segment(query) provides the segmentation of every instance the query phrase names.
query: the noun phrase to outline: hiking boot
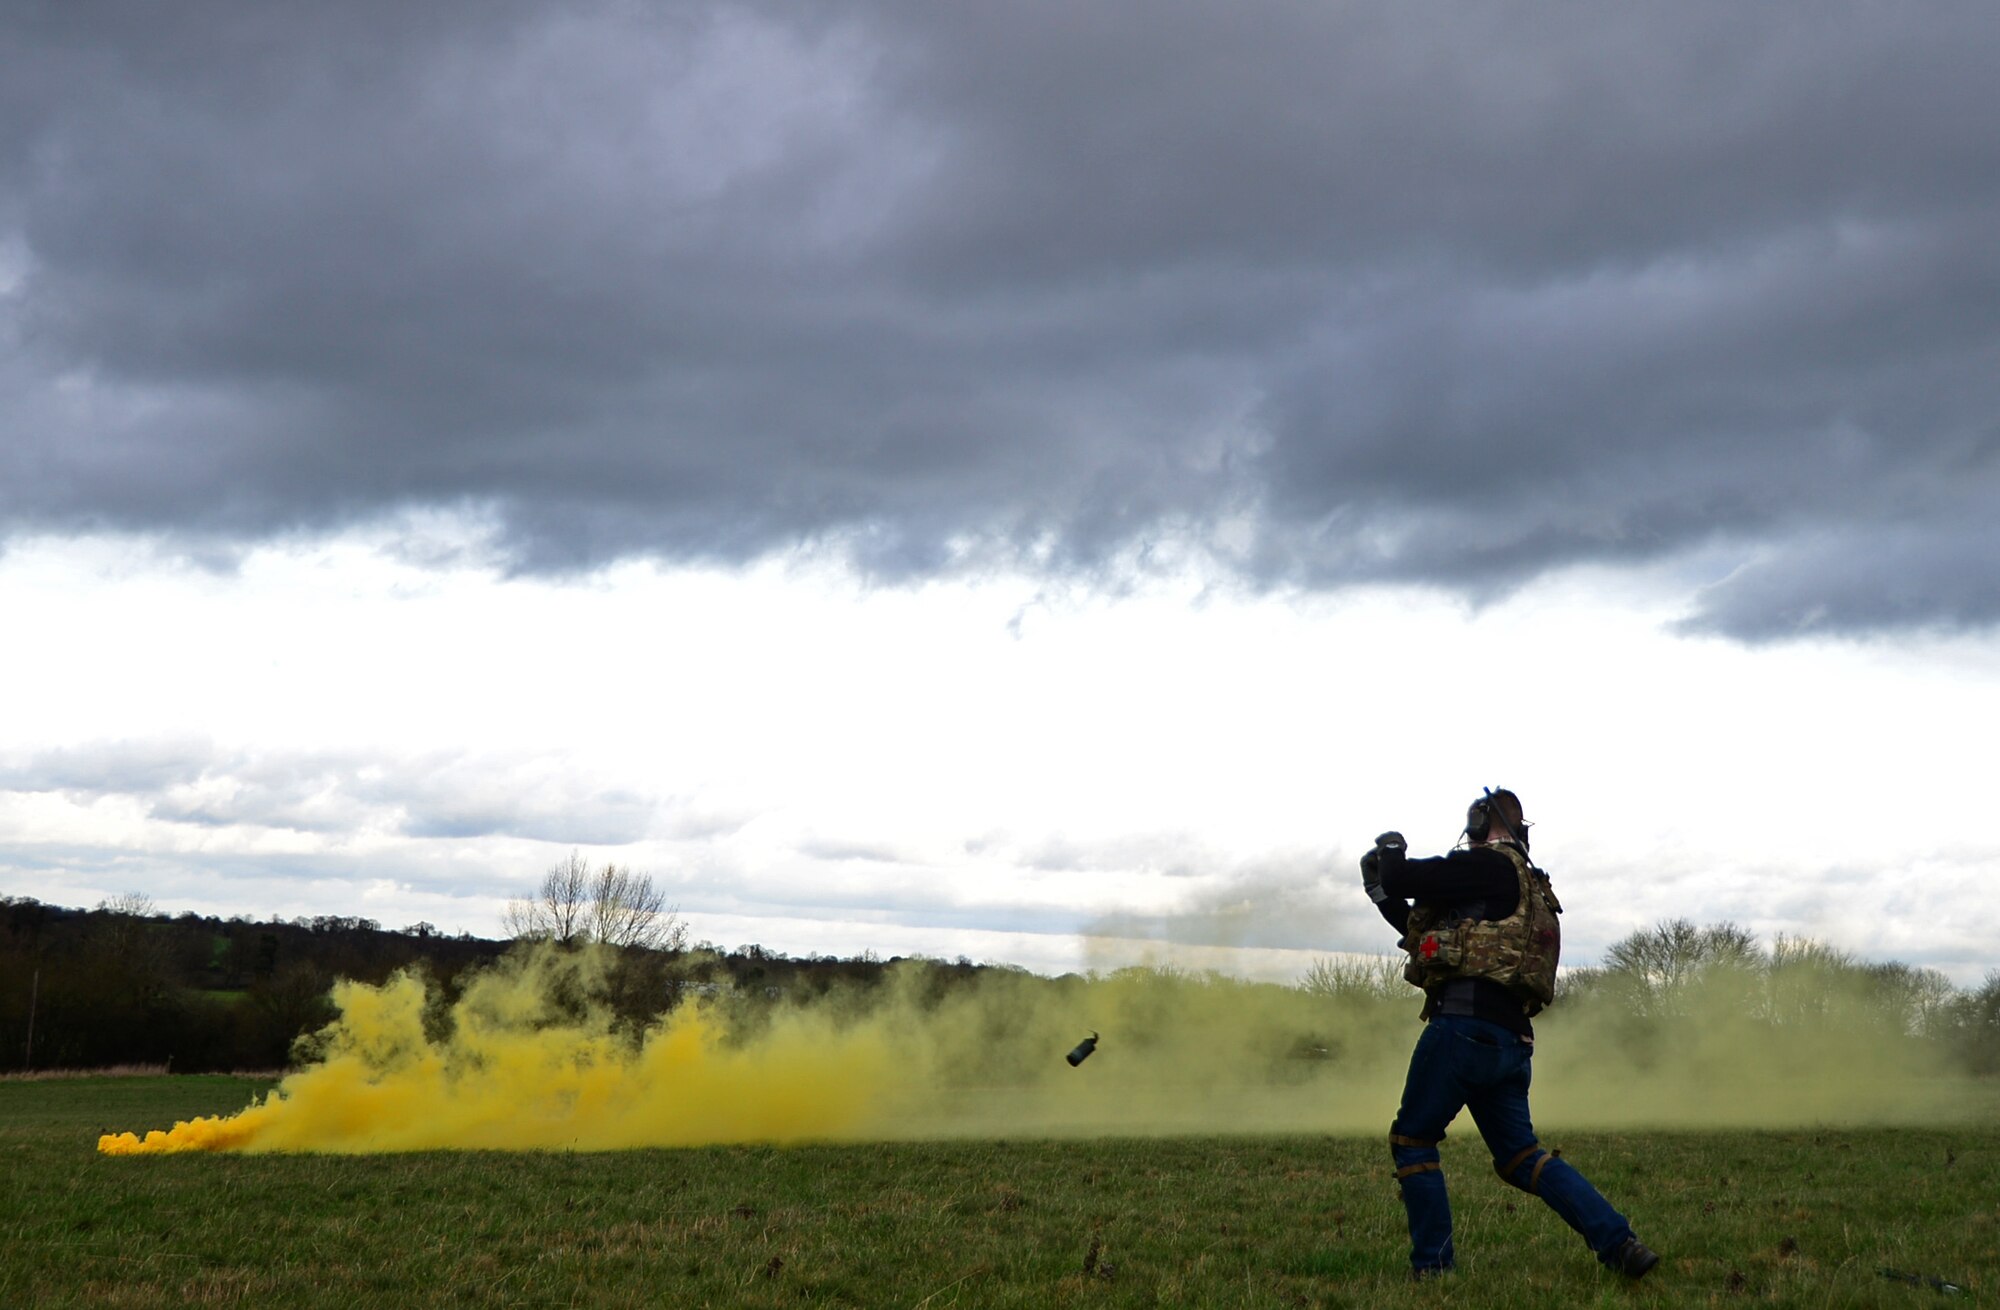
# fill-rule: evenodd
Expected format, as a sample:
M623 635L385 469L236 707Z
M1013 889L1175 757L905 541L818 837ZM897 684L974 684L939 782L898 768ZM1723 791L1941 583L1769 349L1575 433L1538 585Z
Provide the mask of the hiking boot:
M1659 1263L1660 1256L1632 1236L1604 1256L1604 1263L1628 1277L1635 1280L1641 1278Z

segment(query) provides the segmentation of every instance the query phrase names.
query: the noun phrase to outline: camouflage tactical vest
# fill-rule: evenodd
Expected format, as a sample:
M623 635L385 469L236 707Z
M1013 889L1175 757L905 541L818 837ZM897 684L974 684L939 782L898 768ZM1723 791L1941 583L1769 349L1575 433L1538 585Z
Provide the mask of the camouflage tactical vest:
M1447 908L1418 905L1410 913L1404 944L1410 955L1404 973L1405 980L1430 992L1451 980L1483 977L1508 988L1519 996L1530 1017L1552 1002L1561 943L1558 916L1563 910L1545 873L1535 867L1512 845L1501 843L1489 848L1504 854L1514 864L1519 880L1519 904L1509 917L1499 920L1464 918L1446 922Z

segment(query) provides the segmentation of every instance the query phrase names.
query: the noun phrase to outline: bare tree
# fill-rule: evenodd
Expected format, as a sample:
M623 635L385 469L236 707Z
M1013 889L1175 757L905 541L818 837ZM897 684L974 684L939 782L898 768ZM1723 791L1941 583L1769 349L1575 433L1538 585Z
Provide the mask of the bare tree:
M1824 1021L1841 1010L1854 991L1850 980L1858 974L1860 967L1852 953L1810 938L1780 934L1774 940L1771 953L1765 1017L1777 1023Z
M1397 955L1351 955L1316 958L1297 986L1307 994L1324 998L1351 997L1374 1001L1400 999L1413 994L1403 977L1404 960Z
M649 874L635 874L631 869L607 862L592 879L587 931L593 939L615 947L632 947L673 952L684 950L687 944L687 927L675 909L666 906L663 889L655 887Z
M577 941L584 924L589 874L587 862L574 850L566 859L552 866L544 875L534 896L511 900L503 917L503 926L513 937L546 939L567 945Z
M1852 974L1861 985L1862 997L1868 1011L1891 1030L1917 1036L1936 1035L1948 1027L1952 1004L1959 993L1948 977L1936 970L1894 961L1856 965Z
M573 852L546 872L534 896L510 901L502 920L508 932L518 938L549 939L565 945L594 940L611 946L673 952L686 949L688 928L676 909L665 906L664 892L655 886L650 876L608 862L593 873L583 856Z
M150 919L158 914L158 907L151 896L135 891L127 891L112 897L100 900L95 908L101 912Z
M169 987L165 980L172 967L166 943L151 921L158 915L158 907L149 895L129 890L99 901L95 909L104 918L96 935L97 946L120 967L134 970L149 980L149 990L164 991Z
M1612 945L1605 954L1603 981L1638 1015L1682 1014L1687 1006L1691 990L1703 982L1719 985L1727 981L1748 985L1766 966L1753 934L1731 921L1700 928L1683 917L1636 931Z

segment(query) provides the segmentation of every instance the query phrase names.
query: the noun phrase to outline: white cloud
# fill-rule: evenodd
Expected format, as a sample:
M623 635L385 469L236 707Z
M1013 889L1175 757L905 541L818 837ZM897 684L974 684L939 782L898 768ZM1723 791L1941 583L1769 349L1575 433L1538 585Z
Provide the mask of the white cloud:
M500 905L572 847L654 872L698 925L707 916L778 949L993 955L1012 941L1023 962L1082 959L1079 934L1117 922L1191 942L1365 950L1375 943L1351 864L1377 830L1401 827L1421 854L1450 846L1465 802L1483 784L1521 790L1567 902L1574 959L1660 917L1725 918L1976 975L1977 942L1933 931L1931 889L1990 905L1977 871L1993 859L1972 728L2000 711L1993 645L1976 640L1750 649L1668 631L1687 593L1579 573L1483 611L1409 590L1317 599L1240 594L1190 575L1106 598L1009 577L877 590L805 558L744 573L626 567L567 584L504 577L390 541L350 538L254 551L230 574L115 551L109 543L42 544L0 560L0 602L25 631L63 635L0 652L0 680L23 695L0 771L0 889L74 904L141 889L164 905L227 913L350 913L496 932Z

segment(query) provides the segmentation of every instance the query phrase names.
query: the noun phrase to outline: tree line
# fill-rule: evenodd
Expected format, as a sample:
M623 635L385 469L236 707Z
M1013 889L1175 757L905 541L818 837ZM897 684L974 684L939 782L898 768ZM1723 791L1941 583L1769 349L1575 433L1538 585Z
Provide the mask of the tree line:
M1935 1045L1949 1064L1980 1074L2000 1073L2000 969L1990 970L1980 984L1961 989L1939 970L1893 961L1871 961L1810 938L1780 935L1766 945L1747 929L1730 922L1702 926L1678 917L1635 931L1611 945L1599 966L1565 969L1559 976L1552 1021L1583 1015L1609 1020L1636 1045L1680 1024L1711 1022L1721 1017L1776 1033L1819 1027L1844 1030L1857 1038L1872 1035ZM1402 977L1402 955L1321 960L1301 982L1308 991L1354 1006L1402 1004L1414 994Z
M507 906L505 940L445 934L424 921L392 930L369 918L330 915L263 919L161 913L144 895L121 895L88 910L46 904L29 897L0 897L0 1073L147 1065L182 1072L281 1069L292 1061L294 1043L334 1018L330 992L338 978L379 985L406 968L423 970L446 1001L457 998L464 980L529 941L567 948L594 942L615 955L602 998L621 1022L636 1029L691 995L809 998L838 987L877 982L900 958L791 956L754 943L727 949L710 942L690 943L686 924L647 877L612 863L593 868L573 855L551 868L533 893ZM940 980L968 978L985 968L963 958L929 963Z
M0 1073L138 1065L188 1072L280 1069L292 1062L294 1042L332 1019L330 992L336 978L380 984L402 969L422 969L445 1000L456 999L464 980L529 941L567 949L594 942L615 959L598 1000L634 1032L690 996L729 995L741 1001L797 1000L881 983L902 958L789 956L757 944L690 943L685 922L647 877L610 863L593 868L574 855L550 868L532 893L508 905L508 940L444 934L426 922L389 930L367 917L325 916L261 920L161 913L142 896L119 897L86 911L0 896ZM1934 969L1867 961L1810 939L1779 937L1767 947L1734 923L1700 926L1678 918L1633 933L1611 946L1600 966L1564 971L1553 1018L1583 1013L1617 1021L1636 1043L1673 1024L1715 1017L1794 1030L1816 1024L1862 1029L1938 1045L1954 1064L1977 1073L2000 1073L2000 969L1972 988L1960 988ZM1316 962L1297 989L1345 1008L1366 1007L1405 1018L1417 1005L1396 957L1337 957ZM959 959L920 961L929 990L939 995L995 970L1022 971Z
M442 934L425 922L390 931L372 919L332 915L266 920L158 913L144 897L124 896L84 911L21 897L0 897L0 1072L135 1065L168 1066L177 1071L278 1068L286 1064L292 1040L332 1019L329 991L336 977L383 980L399 969L420 965L446 978L497 958L506 944Z

